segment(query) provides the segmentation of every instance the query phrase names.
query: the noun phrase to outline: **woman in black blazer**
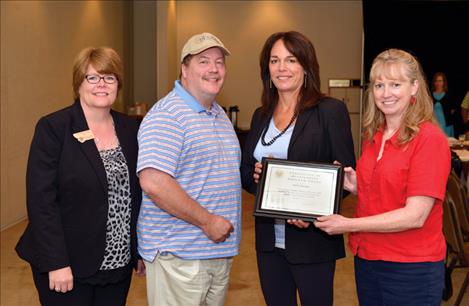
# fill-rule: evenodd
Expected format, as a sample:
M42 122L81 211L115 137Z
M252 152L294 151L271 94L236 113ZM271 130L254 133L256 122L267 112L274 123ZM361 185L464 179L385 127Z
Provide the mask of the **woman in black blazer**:
M16 248L19 256L30 263L34 280L42 305L79 306L95 305L104 306L125 305L133 268L141 275L144 271L144 265L137 260L136 224L141 200L141 191L136 173L138 122L111 109L122 86L123 66L118 54L110 48L86 48L80 52L74 63L73 86L76 100L73 105L43 117L38 121L29 154L26 182L29 223Z
M312 43L303 35L297 32L280 32L272 35L267 39L260 56L261 76L263 84L262 105L254 114L244 148L241 168L243 188L252 194L256 193L257 181L262 171L260 162L262 155L302 162L317 162L332 163L336 161L348 166L356 166L348 113L344 103L324 96L320 91L319 67ZM336 259L345 257L342 235L329 236L309 223L301 220L280 220L256 216L255 229L257 260L262 289L267 305L292 306L297 304L296 294L298 290L302 305L332 305L333 297L333 280Z

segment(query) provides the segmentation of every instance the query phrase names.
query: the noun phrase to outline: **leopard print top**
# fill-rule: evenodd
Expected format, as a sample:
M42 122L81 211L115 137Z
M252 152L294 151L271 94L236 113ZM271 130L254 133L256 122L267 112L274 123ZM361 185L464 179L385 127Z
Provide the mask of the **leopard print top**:
M105 168L108 185L108 213L106 233L106 242L104 259L99 270L110 270L125 266L130 262L130 231L131 209L131 199L129 177L129 173L126 160L120 145L118 147L106 150L99 151L102 160Z

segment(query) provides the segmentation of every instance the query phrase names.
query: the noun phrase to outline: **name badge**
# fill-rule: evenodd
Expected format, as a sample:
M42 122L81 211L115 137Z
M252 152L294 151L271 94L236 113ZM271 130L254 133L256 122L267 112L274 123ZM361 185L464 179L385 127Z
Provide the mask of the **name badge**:
M88 140L94 139L94 135L92 131L90 130L86 130L84 131L78 132L73 134L74 137L81 143L83 143Z

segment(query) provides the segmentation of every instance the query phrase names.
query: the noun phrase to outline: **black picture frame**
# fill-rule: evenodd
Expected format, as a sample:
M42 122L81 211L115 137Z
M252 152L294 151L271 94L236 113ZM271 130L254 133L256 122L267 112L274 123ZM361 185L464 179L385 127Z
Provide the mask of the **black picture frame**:
M340 165L323 163L303 162L297 162L280 159L263 157L262 162L262 174L258 184L255 202L254 216L258 216L285 219L299 219L312 222L319 216L339 213L342 199L344 175L343 167Z

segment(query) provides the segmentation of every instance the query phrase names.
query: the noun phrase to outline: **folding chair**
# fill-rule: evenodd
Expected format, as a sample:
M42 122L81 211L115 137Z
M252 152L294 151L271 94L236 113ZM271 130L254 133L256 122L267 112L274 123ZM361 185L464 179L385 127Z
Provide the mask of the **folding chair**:
M447 191L443 204L444 213L443 228L448 249L447 251L446 266L447 271L451 272L454 268L465 268L469 267L469 257L464 251L464 240L458 215L458 211L450 193ZM469 284L469 269L466 274L464 282L460 289L457 297L454 306L459 306Z
M469 242L469 210L467 200L468 200L467 195L466 189L454 171L452 171L448 178L447 186L447 190L451 195L452 200L453 200L456 207L458 213L458 217L464 239L464 241Z

